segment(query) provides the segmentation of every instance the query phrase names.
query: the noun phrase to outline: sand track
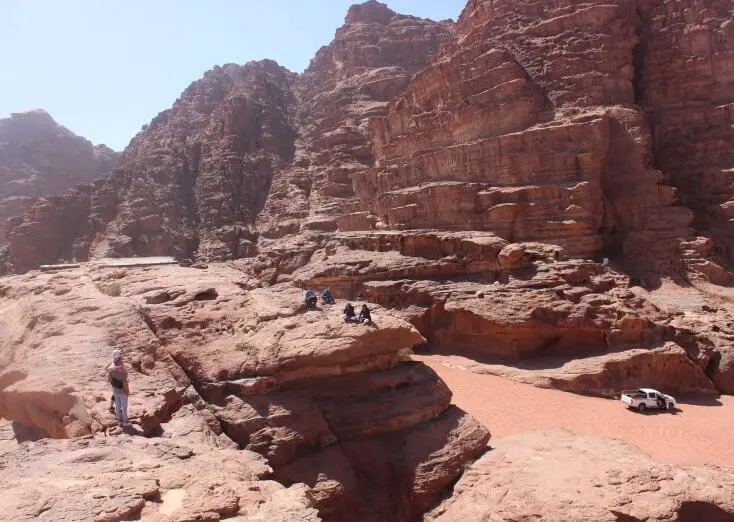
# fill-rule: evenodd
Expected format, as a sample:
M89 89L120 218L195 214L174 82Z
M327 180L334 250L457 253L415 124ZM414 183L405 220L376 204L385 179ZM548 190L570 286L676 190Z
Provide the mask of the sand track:
M430 356L414 356L434 369L444 380L453 392L453 403L468 412L489 428L492 433L492 446L500 446L502 437L530 430L561 427L586 435L612 437L624 440L639 447L657 461L672 464L709 464L734 468L734 396L723 396L717 399L688 400L682 399L676 414L650 412L644 415L629 411L617 401L583 396L514 382L492 375L479 374L464 370L449 368Z

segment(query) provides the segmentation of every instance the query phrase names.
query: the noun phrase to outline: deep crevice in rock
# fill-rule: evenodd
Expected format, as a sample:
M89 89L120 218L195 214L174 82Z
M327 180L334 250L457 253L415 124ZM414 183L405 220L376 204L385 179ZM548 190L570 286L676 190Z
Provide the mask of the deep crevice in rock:
M641 9L637 8L638 25L635 32L639 40L632 51L634 74L632 82L635 96L635 103L639 105L644 105L645 88L644 79L645 64L648 46L649 34L649 21L646 13Z

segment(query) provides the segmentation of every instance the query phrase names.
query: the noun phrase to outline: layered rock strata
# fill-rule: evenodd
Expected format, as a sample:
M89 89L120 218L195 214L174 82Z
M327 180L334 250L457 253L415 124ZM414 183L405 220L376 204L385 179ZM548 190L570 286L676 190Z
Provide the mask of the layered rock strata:
M355 175L355 190L363 204L375 217L378 227L396 229L431 228L491 231L510 241L540 241L561 245L574 257L589 257L603 249L625 260L628 267L641 273L679 275L691 271L720 283L729 281L730 275L710 260L713 246L692 234L692 212L679 204L677 193L663 173L653 169L654 153L651 131L639 98L641 46L647 42L639 34L648 13L634 2L600 3L576 1L566 4L471 1L457 23L457 39L442 47L438 60L413 80L405 93L391 102L389 115L372 122L377 166ZM344 226L353 222L345 216Z
M3 330L8 332L0 347L0 415L49 437L62 438L108 433L115 422L109 411L109 388L103 375L112 348L122 349L131 371L130 411L137 427L146 435L166 435L174 418L202 417L207 428L202 436L214 447L238 446L263 455L273 469L273 478L286 485L305 483L309 488L307 495L324 520L373 519L410 520L436 503L463 470L463 465L484 450L490 433L450 403L451 393L434 372L421 364L400 361L399 350L425 341L411 325L375 306L373 326L345 324L337 307L306 313L301 309L302 292L288 284L263 289L234 269L219 265L204 269L173 267L113 269L86 264L75 270L6 278L2 285ZM372 491L368 503L362 492Z
M685 310L655 303L651 296L613 268L588 261L569 260L561 247L537 243L511 243L488 232L383 232L337 234L311 254L310 262L287 276L302 287L329 287L337 295L349 298L361 295L392 309L413 323L427 340L426 349L447 354L461 354L496 367L496 374L525 374L528 382L583 393L611 396L626 388L653 383L672 392L734 393L734 369L731 343L734 338L734 316L724 307L713 308L713 302Z
M734 109L732 97L734 90L734 21L731 2L719 0L711 2L639 2L644 9L640 25L640 73L639 96L654 132L653 148L656 168L663 170L679 191L681 199L694 213L694 226L713 240L722 257L731 262L734 244L732 176L734 164L731 145L734 141Z

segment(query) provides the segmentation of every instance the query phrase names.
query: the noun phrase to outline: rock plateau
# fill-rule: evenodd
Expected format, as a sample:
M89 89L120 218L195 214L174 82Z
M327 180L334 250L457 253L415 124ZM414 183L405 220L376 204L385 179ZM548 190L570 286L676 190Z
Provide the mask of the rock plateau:
M23 460L23 451L63 461L65 452L99 454L99 467L110 468L132 459L130 473L153 469L155 461L172 452L171 462L192 474L198 465L189 456L227 460L215 450L242 447L253 466L244 465L239 475L216 482L218 494L226 495L226 509L212 509L221 515L244 514L251 506L237 503L249 481L268 476L286 485L306 483L307 507L316 507L322 520L412 519L437 502L462 471L465 464L485 450L489 431L450 403L452 393L433 371L420 363L402 361L397 352L424 340L412 325L375 308L380 318L374 326L346 324L336 307L305 313L301 308L301 291L287 284L262 289L233 267L215 266L205 269L174 267L116 269L89 265L56 274L31 274L7 278L2 281L3 338L0 355L0 416L39 436L59 439L83 437L85 441L64 446L50 443L39 448L23 447L6 458ZM109 410L109 387L103 374L112 349L122 349L131 369L131 412L140 436L171 438L172 447L148 443L109 441L116 422ZM80 467L50 493L19 500L19 510L72 510L62 499L84 485L72 476L85 474L86 457L80 457ZM132 496L109 517L110 521L148 512L148 501L156 502L158 472L143 473L148 485L139 492L124 491ZM185 489L188 499L216 476L174 480L165 489ZM194 449L179 449L179 430L196 435ZM266 465L248 452L265 456L273 474L265 471ZM114 487L103 476L99 489ZM368 501L360 492L371 491ZM266 499L273 489L264 489Z

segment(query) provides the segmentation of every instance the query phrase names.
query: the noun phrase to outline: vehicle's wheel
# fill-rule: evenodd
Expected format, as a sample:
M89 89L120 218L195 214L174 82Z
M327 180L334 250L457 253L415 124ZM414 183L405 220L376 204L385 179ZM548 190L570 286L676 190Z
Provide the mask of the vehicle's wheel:
M643 403L642 403L638 405L637 409L639 413L644 413L646 410L647 409L645 404Z

